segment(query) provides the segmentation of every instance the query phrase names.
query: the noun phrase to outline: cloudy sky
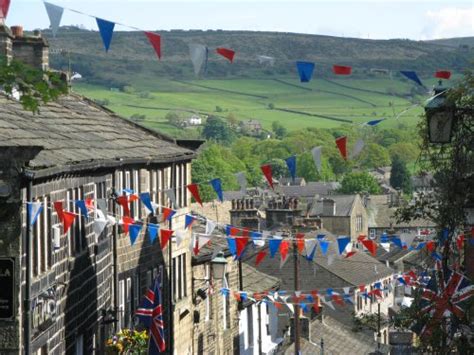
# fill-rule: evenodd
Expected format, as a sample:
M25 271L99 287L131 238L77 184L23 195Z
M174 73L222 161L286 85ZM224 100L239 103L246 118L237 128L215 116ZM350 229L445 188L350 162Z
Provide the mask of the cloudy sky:
M400 0L396 1L374 0L357 1L319 0L140 0L49 0L49 2L66 8L62 21L62 25L77 25L81 24L90 29L96 29L95 20L91 17L72 12L66 9L71 9L112 21L148 30L191 29L204 29L247 30L293 32L376 39L399 38L408 38L418 40L467 36L474 36L474 1L442 0L438 1L418 0ZM8 25L22 24L26 29L45 28L50 25L42 0L11 0L10 12L7 21ZM128 30L124 27L117 26L117 30Z

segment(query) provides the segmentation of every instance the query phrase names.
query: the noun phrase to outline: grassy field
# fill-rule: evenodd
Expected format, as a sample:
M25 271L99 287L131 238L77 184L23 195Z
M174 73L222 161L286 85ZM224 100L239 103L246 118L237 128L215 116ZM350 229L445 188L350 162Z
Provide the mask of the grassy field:
M272 122L277 121L290 130L312 127L326 128L339 126L343 123L332 118L347 120L357 125L375 119L386 118L379 126L393 127L399 124L415 125L423 108L417 107L411 109L397 119L396 116L412 105L407 96L413 86L409 82L385 78L377 79L357 80L348 78L333 80L317 79L307 83L301 83L293 78L255 80L249 79L175 81L165 79L157 81L153 88L147 85L146 90L138 86L134 87L135 93L114 92L107 88L76 82L73 90L90 98L109 101L108 108L127 118L135 114L147 116L143 124L172 135L186 135L183 131L168 124L164 118L169 111L176 111L184 116L190 116L192 111L204 114L214 114L225 117L231 113L239 120L258 119L266 129L271 129ZM216 112L216 106L220 106L224 112ZM283 112L278 109L289 109L296 112ZM271 102L276 109L272 110L267 107ZM149 94L147 98L143 98L143 90ZM428 97L419 96L421 100Z

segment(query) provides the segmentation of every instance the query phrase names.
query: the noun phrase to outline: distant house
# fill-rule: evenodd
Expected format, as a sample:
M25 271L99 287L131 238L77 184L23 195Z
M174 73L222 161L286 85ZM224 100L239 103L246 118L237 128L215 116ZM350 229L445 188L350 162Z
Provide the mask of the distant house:
M258 120L248 120L246 121L242 121L241 124L241 128L247 132L251 134L258 135L262 133L263 128L261 124Z
M321 198L316 198L308 207L307 217L319 217L324 228L336 235L341 235L350 236L352 241L356 241L360 234L368 235L368 219L366 209L360 195L356 194L354 195L333 195L329 197Z
M337 182L305 182L304 185L301 181L301 184L286 186L282 184L279 188L286 197L295 197L299 198L301 202L306 203L312 202L315 197L318 196L332 195L341 185Z
M423 193L429 193L433 192L433 188L432 185L434 181L433 175L430 173L423 172L418 175L412 177L411 179L413 190L416 194Z
M185 124L190 126L194 126L201 125L202 123L202 119L199 115L193 114L193 115L185 120Z
M367 203L369 237L372 239L378 239L384 233L392 234L403 233L409 233L421 237L430 233L434 230L436 224L432 221L423 219L417 219L409 222L397 223L394 215L398 205L398 199L395 195L392 194L388 195L371 195Z
M379 167L369 172L369 174L373 176L379 183L388 183L390 179L391 175L391 167Z
M297 177L294 179L285 177L281 177L283 178L280 178L278 184L281 186L305 186L306 184L306 182L304 178L302 177Z

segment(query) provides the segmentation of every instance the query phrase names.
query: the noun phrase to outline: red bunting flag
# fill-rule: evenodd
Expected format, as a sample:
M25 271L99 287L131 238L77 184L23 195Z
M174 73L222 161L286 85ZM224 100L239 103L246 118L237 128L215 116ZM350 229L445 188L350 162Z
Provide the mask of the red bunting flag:
M374 241L370 240L363 240L361 241L365 248L375 257L376 255L377 245Z
M261 166L261 169L268 183L273 190L272 167L271 169L271 165L267 164Z
M319 296L317 291L311 291L311 294L313 298L313 308L317 314L318 313L320 312L320 303Z
M283 304L279 302L275 301L274 302L274 306L279 310L281 310L283 306Z
M374 295L379 298L383 298L383 297L382 293L380 289L375 289L371 291L373 295L374 293Z
M60 222L63 222L64 216L63 205L62 201L57 201L53 204L57 214L58 218Z
M232 49L222 48L216 48L216 52L222 56L226 58L232 63L235 55L235 51L231 50Z
M267 254L267 252L265 251L261 251L257 254L256 259L256 266L257 266L263 261Z
M116 198L116 202L122 207L124 212L124 216L129 217L130 217L130 211L128 203L128 197L123 195Z
M72 225L75 219L76 215L76 214L71 212L65 211L63 211L63 227L64 234L68 232L69 229Z
M85 200L85 204L88 209L94 209L94 200L91 198L86 198Z
M443 71L436 71L435 76L437 78L449 80L451 76L451 72L449 71L441 70Z
M159 59L161 59L161 36L157 34L150 32L145 32L145 34L153 47Z
M166 247L174 232L173 230L160 229L161 244L161 248L162 250Z
M359 285L359 289L360 293L364 293L366 289L366 286L364 284L360 284L362 285Z
M345 305L343 298L341 297L342 296L336 293L333 293L331 298L332 298L333 301L338 305L344 307Z
M288 255L289 249L289 243L287 240L283 240L280 244L280 252L282 260L283 261L285 261Z
M140 200L139 199L139 197L137 195L133 194L129 196L128 202L130 203L136 201Z
M123 226L123 230L125 234L129 232L129 225L134 224L134 222L135 222L133 218L127 216L123 216L122 218Z
M347 160L347 147L346 149L347 141L347 137L345 136L343 136L336 139L336 144L340 152L342 157L346 160Z
M196 201L198 203L202 206L203 206L202 203L199 191L199 188L197 184L194 183L192 184L187 185L188 190L189 190L193 197Z
M10 0L0 0L0 18L6 18L8 14L10 4Z
M297 233L296 236L296 243L297 249L299 253L299 254L303 254L303 253L305 249L305 239L304 241L305 234L303 233Z
M240 258L248 242L249 237L239 237L235 238L236 241L237 257Z
M429 241L426 243L426 247L429 252L431 252L435 251L436 247L436 245L434 241Z
M350 75L352 71L352 67L349 66L333 65L333 70L334 74L339 75Z
M347 253L345 257L345 258L349 258L353 256L355 253L356 255L356 251L351 251Z
M235 291L233 293L234 298L239 302L241 301L241 296L239 292Z
M360 242L364 240L365 238L366 240L366 236L362 234L358 236L357 241Z
M238 236L240 233L240 229L235 227L231 227L230 226L229 231L230 236Z
M175 213L175 211L173 209L165 207L163 207L163 213L162 220L163 222L167 220L172 217Z

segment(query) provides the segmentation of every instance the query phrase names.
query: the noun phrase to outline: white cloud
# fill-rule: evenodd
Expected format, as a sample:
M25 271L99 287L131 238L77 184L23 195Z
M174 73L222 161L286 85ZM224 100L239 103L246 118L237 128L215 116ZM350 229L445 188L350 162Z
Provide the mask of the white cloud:
M474 35L474 7L464 8L447 7L435 11L430 10L425 13L429 23L423 30L423 35L426 39L443 38L453 37L472 36Z

